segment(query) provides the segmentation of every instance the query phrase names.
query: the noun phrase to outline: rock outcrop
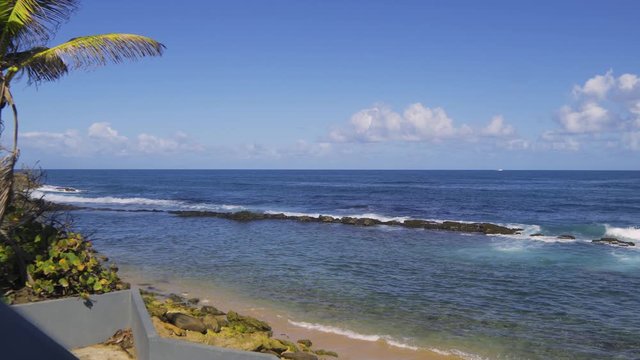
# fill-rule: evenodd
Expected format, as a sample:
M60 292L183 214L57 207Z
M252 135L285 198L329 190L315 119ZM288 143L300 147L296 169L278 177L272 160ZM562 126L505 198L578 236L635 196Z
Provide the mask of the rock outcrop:
M616 238L606 237L602 237L604 238L593 240L592 239L592 243L603 244L613 245L625 247L630 247L635 246L635 243L628 241L626 241L620 240Z
M209 211L169 211L169 213L181 217L213 217L245 222L249 221L270 220L289 220L303 222L334 223L339 223L347 225L362 226L374 226L378 225L397 226L411 228L421 228L429 230L448 231L471 233L480 233L490 235L509 235L521 233L522 229L516 228L512 228L490 223L474 223L450 221L441 222L422 220L405 220L404 222L394 221L382 221L377 219L365 217L361 218L344 216L340 218L324 215L320 215L317 217L306 215L288 215L281 213L276 214L242 211L233 213Z

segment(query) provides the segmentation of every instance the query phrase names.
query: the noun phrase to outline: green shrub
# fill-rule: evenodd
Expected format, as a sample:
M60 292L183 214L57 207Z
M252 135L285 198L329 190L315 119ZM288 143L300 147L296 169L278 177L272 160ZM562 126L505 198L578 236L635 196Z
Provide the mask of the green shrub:
M114 267L110 268L103 266L96 256L92 248L92 244L77 233L68 233L50 243L48 253L36 256L35 262L28 266L28 271L34 281L30 286L35 294L42 297L58 297L72 295L80 295L86 297L90 294L98 294L121 289L125 287L120 281Z

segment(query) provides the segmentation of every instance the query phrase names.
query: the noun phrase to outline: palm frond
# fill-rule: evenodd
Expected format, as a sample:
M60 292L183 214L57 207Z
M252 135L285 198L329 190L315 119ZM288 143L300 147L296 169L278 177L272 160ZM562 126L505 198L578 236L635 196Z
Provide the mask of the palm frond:
M36 47L24 52L12 53L5 56L5 64L6 68L10 69L8 75L10 81L13 77L15 72L21 70L27 75L29 83L39 83L45 81L52 81L60 78L68 73L68 68L62 58L54 55L45 57L34 57L35 55L50 49L45 47Z
M16 70L23 70L27 71L30 81L35 82L54 80L67 73L69 69L98 67L111 63L120 63L126 60L134 60L144 57L161 55L165 47L160 43L147 37L129 34L104 34L74 38L63 44L50 48L43 48L27 57L16 65Z
M6 53L8 48L15 50L29 46L44 44L55 32L61 24L67 21L72 13L78 8L79 0L0 0L0 26L1 32L0 42L1 50Z

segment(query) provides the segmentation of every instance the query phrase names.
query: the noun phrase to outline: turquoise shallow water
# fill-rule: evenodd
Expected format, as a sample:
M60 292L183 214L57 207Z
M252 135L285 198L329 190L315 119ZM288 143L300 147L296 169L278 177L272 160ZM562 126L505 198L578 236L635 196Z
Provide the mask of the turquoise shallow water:
M640 359L640 250L591 244L588 240L608 234L636 241L640 216L640 174L631 172L292 172L252 171L50 171L47 183L81 189L79 193L59 193L50 188L43 192L50 200L87 206L126 209L186 209L284 211L299 213L480 221L522 225L527 233L540 232L547 236L532 238L528 236L496 237L388 227L355 227L346 225L273 221L243 223L211 218L178 218L166 213L111 212L87 210L74 212L77 227L94 234L95 246L121 264L135 266L149 273L207 281L269 302L273 307L287 309L295 322L344 329L360 335L378 335L411 346L448 350L455 349L485 358L508 359ZM554 236L568 232L578 237L575 241L558 241Z

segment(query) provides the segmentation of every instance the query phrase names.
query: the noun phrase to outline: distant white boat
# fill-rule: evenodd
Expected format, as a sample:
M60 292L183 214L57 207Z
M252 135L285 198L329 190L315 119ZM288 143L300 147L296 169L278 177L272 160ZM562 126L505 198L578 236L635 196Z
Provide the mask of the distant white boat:
M499 169L496 171L501 172L503 171L503 169Z

